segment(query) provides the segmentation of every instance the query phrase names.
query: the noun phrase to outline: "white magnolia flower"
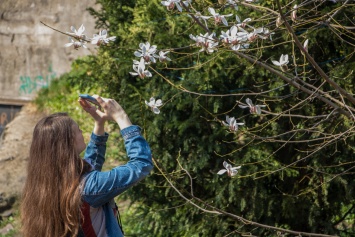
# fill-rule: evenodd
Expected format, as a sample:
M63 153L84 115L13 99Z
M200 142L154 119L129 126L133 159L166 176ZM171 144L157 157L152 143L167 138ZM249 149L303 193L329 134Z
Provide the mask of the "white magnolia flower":
M213 17L214 17L215 23L217 25L221 23L221 21L224 25L228 26L228 23L226 19L224 18L232 16L234 14L221 15L218 13L216 13L214 8L209 7L208 10Z
M308 41L310 40L306 39L303 45L304 48L307 53L308 51ZM302 54L305 54L303 53L305 52L301 51Z
M249 35L248 39L249 41L253 41L257 38L265 39L270 38L271 41L272 39L272 35L276 33L274 32L270 32L270 30L269 29L264 27L259 27L261 28L254 28L253 34Z
M85 39L86 37L83 33L85 30L85 26L84 28L83 23L79 28L77 31L76 28L73 26L70 27L70 28L72 32L66 32L69 34L74 35L73 37L79 40L80 39Z
M208 25L206 20L207 20L213 16L204 16L200 13L202 12L197 12L194 14L190 14L192 15L198 19L202 19L205 23L205 25L208 29ZM191 17L190 15L187 16Z
M141 58L139 62L135 60L133 62L133 70L136 72L130 72L131 75L135 76L139 75L138 76L143 79L146 77L152 77L152 74L147 70L145 70L145 62L143 58Z
M64 45L66 47L74 46L74 49L78 50L80 47L87 48L85 44L87 42L81 41L74 41L71 36L70 38L69 36L69 41L71 42Z
M94 33L92 40L91 38L91 43L94 44L98 45L98 46L102 44L104 44L104 45L109 43L109 41L115 41L116 37L117 36L108 37L107 39L107 31L105 30L103 30L99 32L99 35L95 34Z
M234 176L238 173L238 169L242 168L241 167L241 166L234 167L233 168L231 164L230 164L225 161L224 160L223 165L225 168L226 169L222 169L216 174L221 175L227 172L227 174L229 177L233 177Z
M168 53L169 53L169 51L165 52L161 51L159 53L159 60L160 62L171 61L171 59L165 55Z
M201 46L201 45L203 41L203 36L201 33L200 36L195 36L191 34L188 36L193 40L195 41L196 45L197 46Z
M270 30L268 28L262 27L263 31L259 34L258 35L259 37L263 39L267 39L269 36L270 40L272 40L272 35L276 34L274 33L276 32L270 32Z
M245 19L241 22L240 18L236 15L236 21L239 23L235 25L238 27L243 28L245 28L247 26L247 22L251 21L252 20L251 18L247 18Z
M168 10L173 10L175 7L176 6L179 11L182 12L182 8L180 4L181 2L181 0L168 0L164 1L161 1L161 4L167 7ZM191 0L186 0L188 1L182 1L182 5L183 4L187 7L191 2Z
M288 59L288 55L287 54L285 55L282 54L279 61L272 60L272 63L277 66L281 66L280 67L282 71L286 71L288 68L287 69L287 64L289 63Z
M272 37L272 34L274 34L274 32L270 33L269 29L263 27L257 28L250 27L253 28L253 32L248 33L247 38L249 42L252 42L256 40L257 38L266 39L267 39L269 36L271 41ZM240 29L242 29L241 27Z
M270 40L272 40L272 35L276 34L274 33L276 32L271 32L269 35Z
M220 37L223 43L230 45L231 49L236 51L241 47L241 43L247 41L247 32L243 31L242 32L238 32L238 27L236 26L232 26L227 32L221 31L221 35L222 34Z
M200 34L199 36L194 36L191 34L190 33L190 38L195 41L197 46L201 47L200 52L206 51L208 53L212 53L216 50L217 52L218 41L214 39L215 37L215 33L211 33L209 36L207 32L205 35Z
M297 18L297 6L298 8L297 3L295 6L294 4L293 10L291 12L291 20L294 22L296 22Z
M242 51L248 49L249 49L250 45L251 44L241 44L240 48L238 49Z
M136 57L140 57L144 59L147 63L148 62L152 61L150 62L156 63L155 57L159 57L155 54L158 46L154 45L151 46L149 42L144 43L140 43L139 46L140 50L134 52L134 54Z
M161 111L157 108L161 106L162 106L162 101L161 99L155 100L155 98L153 97L151 97L149 102L145 101L146 105L149 105L147 106L151 107L152 111L156 114L159 114L160 112Z
M258 37L257 30L256 32L255 28L253 32L249 33L247 37L248 37L248 41L250 42L254 42Z
M248 108L250 109L250 113L255 114L261 114L261 109L262 107L266 107L266 105L254 105L251 99L247 98L246 100L247 106L241 105L239 105L239 107L245 109L243 108Z
M226 122L222 121L223 125L229 127L229 130L233 132L237 131L238 130L238 126L240 125L244 125L244 123L237 123L235 118L233 117L229 117L227 114L226 118Z
M238 11L238 7L237 3L240 1L236 0L227 0L225 6L230 6L234 8L234 9Z

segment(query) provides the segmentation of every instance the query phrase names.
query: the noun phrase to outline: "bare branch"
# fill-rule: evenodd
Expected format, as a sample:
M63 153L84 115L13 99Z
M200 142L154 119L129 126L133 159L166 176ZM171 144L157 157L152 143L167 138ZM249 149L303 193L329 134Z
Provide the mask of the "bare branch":
M285 16L282 12L282 10L281 5L279 0L276 0L278 6L279 12L283 20L283 23L286 27L289 32L292 36L296 44L303 54L305 55L307 59L320 75L323 79L324 79L331 85L341 94L345 96L351 103L355 105L355 98L345 90L327 76L326 74L309 54L298 39L298 38L292 28L287 21L286 17ZM349 114L347 116L350 118Z

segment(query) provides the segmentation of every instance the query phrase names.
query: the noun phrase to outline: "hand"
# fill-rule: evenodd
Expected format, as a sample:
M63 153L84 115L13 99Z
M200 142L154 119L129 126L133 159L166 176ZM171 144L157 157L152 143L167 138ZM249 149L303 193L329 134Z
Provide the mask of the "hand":
M91 103L84 99L80 98L78 99L79 103L83 109L93 117L95 121L96 122L104 124L105 120L106 122L105 118L103 118L97 113L97 109L96 106L92 105Z
M79 103L84 110L88 113L94 118L95 122L93 130L93 133L99 136L101 136L105 134L105 123L106 119L99 115L97 112L98 109L90 103L88 102L84 99L80 98L79 101Z
M83 103L82 108L83 106L84 110L91 114L91 115L95 120L99 122L103 121L104 122L108 120L113 120L117 122L120 127L120 129L122 129L131 125L133 125L132 124L126 113L123 109L114 99L104 98L101 97L97 95L93 95L93 96L99 103L103 109L103 111L101 111L94 106L89 105L88 102Z

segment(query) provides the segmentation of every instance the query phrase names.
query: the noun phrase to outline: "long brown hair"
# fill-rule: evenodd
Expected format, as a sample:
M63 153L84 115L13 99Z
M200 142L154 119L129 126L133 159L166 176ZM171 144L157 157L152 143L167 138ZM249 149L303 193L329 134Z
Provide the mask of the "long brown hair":
M43 118L38 122L34 129L27 171L27 177L23 191L21 206L22 231L24 237L58 237L77 236L81 221L81 213L80 209L82 202L79 188L80 178L89 168L88 164L79 157L75 148L74 135L73 126L75 122L65 113L56 113Z

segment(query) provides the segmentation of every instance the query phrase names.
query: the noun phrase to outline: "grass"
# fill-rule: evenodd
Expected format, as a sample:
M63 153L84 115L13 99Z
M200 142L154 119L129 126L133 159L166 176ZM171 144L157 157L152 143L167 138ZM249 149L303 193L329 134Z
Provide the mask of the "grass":
M11 216L7 217L3 217L0 221L0 230L3 230L9 223L13 228L13 229L7 232L5 233L7 234L1 234L0 232L0 237L18 237L20 236L19 232L20 226L20 217L18 209L19 207L17 206L12 208L15 210L17 210Z

